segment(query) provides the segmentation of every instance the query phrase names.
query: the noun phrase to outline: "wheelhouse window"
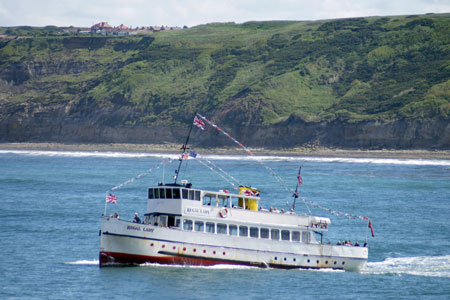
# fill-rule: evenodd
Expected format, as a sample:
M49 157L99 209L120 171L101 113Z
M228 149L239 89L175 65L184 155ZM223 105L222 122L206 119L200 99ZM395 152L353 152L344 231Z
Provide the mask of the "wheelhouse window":
M246 226L239 226L239 236L243 236L247 237L248 235L248 227Z
M215 233L215 223L210 222L206 222L206 232L213 233Z
M182 198L184 199L188 199L188 190L186 189L182 189Z
M178 188L174 188L173 190L172 197L173 195L173 199L180 199L180 189Z
M165 190L166 192L166 198L168 199L172 199L172 189L169 188Z
M264 239L268 239L269 237L269 229L265 228L260 228L260 238Z
M204 222L202 221L195 221L194 226L194 230L199 232L203 232L204 230Z
M271 239L274 240L279 240L280 238L280 230L278 229L271 229Z
M149 191L148 198L150 199L154 199L154 189L153 188L149 188L148 193Z
M159 191L159 198L162 199L166 198L165 188L164 190L164 188L160 188Z
M288 230L282 230L281 233L281 239L285 241L289 241L290 239L290 231Z
M184 219L183 224L183 229L188 231L192 231L192 220L190 220Z
M258 233L259 229L256 227L250 227L250 237L257 238L258 238L259 234Z
M300 242L300 232L296 231L292 231L292 241L295 242Z
M229 225L229 235L231 235L236 236L237 234L237 225Z

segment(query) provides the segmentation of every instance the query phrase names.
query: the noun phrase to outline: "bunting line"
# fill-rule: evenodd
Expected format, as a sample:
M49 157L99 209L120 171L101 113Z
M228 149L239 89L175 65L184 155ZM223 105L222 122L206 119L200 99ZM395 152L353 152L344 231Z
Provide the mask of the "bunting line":
M371 220L370 218L366 216L362 216L346 213L341 212L331 209L325 207L308 199L301 199L305 202L309 202L312 207L316 207L325 211L326 211L331 214L340 217L346 217L346 218L355 220L357 219L365 221L368 221L368 227L371 231L372 237L374 237L373 229Z
M111 189L113 191L123 187L124 186L134 182L136 180L146 176L154 171L158 169L163 165L165 165L169 164L172 160L173 159L168 158L158 164L159 165L154 166L146 171L128 180L123 183L116 186Z
M198 116L205 121L210 125L222 133L230 139L249 154L250 156L254 156L253 152L238 141L228 133L221 128L205 117L198 113L197 114ZM257 161L270 173L291 193L293 193L293 190L289 188L285 181L279 176L276 172L266 165L264 163L261 159Z

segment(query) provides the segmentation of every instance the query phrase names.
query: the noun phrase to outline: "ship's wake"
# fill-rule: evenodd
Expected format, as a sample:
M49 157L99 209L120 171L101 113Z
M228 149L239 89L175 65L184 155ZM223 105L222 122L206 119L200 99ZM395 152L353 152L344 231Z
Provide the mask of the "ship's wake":
M444 256L426 256L410 257L388 258L386 260L379 262L367 262L367 268L361 273L370 274L400 275L409 275L433 277L439 277L450 278L450 255L446 255Z

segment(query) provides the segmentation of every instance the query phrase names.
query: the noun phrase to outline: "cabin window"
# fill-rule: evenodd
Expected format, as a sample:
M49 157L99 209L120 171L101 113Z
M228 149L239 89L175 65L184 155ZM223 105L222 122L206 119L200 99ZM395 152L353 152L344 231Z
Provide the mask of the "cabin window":
M204 232L204 222L200 221L195 221L194 226L194 230L200 232Z
M148 197L149 199L153 199L154 197L154 191L151 187L149 190L149 193Z
M218 223L217 226L217 233L220 234L227 234L227 226L226 224Z
M168 199L172 199L172 189L168 188L170 189L166 189L166 198Z
M243 236L247 237L248 235L248 227L246 226L239 226L239 236Z
M213 233L215 233L215 223L210 222L206 222L206 232Z
M229 225L229 235L231 235L236 236L237 234L237 225Z
M178 217L176 217L175 220L175 226L176 228L180 228L180 225L181 221L180 223L181 219Z
M154 197L155 199L159 199L160 198L159 195L159 189L156 188L152 190L154 190Z
M183 189L182 192L182 198L184 199L188 199L188 190L187 189Z
M290 231L288 230L282 230L281 233L281 239L285 241L289 241L290 239Z
M192 220L190 220L184 219L183 224L183 229L188 231L192 231Z
M200 191L195 191L195 200L200 201Z
M300 232L296 231L292 231L292 241L296 242L300 242Z
M265 228L260 228L260 238L267 239L269 238L269 229Z
M166 215L162 215L164 216L160 216L160 226L163 227L167 227L168 223L168 216Z
M188 199L190 200L194 200L194 191L192 190L187 191L189 192L189 196Z
M258 232L260 230L256 227L250 227L250 237L257 238L258 238Z
M305 231L303 231L302 234L302 242L305 243L310 243L310 236L309 232Z
M160 200L161 199L165 199L166 197L165 193L165 189L164 188L160 188L159 191Z
M274 240L279 240L280 238L280 230L278 229L271 229L271 239Z
M176 188L178 189L173 189L173 194L172 192L173 199L180 199L180 189Z

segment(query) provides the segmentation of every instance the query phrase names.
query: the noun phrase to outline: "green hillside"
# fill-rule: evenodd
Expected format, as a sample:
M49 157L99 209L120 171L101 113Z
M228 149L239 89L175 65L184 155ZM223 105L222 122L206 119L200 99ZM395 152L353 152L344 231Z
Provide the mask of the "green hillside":
M16 122L18 118L39 118L39 113L55 112L57 107L65 107L54 118L65 118L75 122L114 127L133 126L184 126L190 122L196 110L231 127L254 126L275 126L296 121L311 123L340 121L349 124L372 121L387 122L398 120L413 120L417 121L440 120L448 123L450 112L450 14L417 16L377 17L308 22L251 22L242 24L226 23L203 25L183 30L128 37L59 35L55 28L0 28L0 34L24 37L16 39L0 39L0 123ZM0 139L9 140L6 133ZM38 114L30 114L30 109Z

